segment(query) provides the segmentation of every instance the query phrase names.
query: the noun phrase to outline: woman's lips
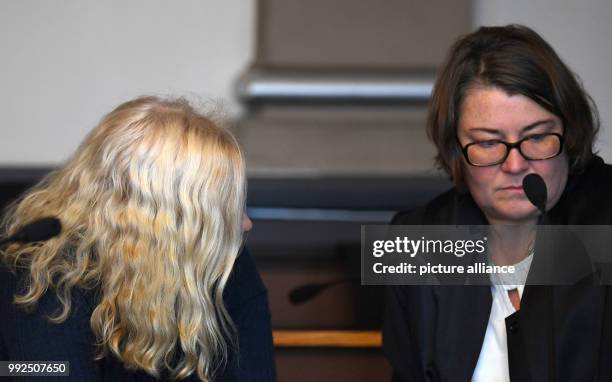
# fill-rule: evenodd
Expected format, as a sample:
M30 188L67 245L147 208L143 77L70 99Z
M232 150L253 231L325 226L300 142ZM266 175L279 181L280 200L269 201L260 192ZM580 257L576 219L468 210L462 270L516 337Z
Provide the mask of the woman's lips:
M523 187L521 186L509 186L507 187L503 187L502 190L513 191L523 191Z

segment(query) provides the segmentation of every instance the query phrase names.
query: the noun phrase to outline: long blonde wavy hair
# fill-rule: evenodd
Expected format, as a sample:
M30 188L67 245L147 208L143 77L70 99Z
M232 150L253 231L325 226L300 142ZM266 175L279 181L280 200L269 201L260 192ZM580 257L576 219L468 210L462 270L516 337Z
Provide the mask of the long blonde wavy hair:
M71 310L71 293L75 287L99 289L99 298L91 316L90 325L99 343L99 359L111 352L128 368L141 369L156 377L166 369L175 380L195 373L205 382L227 359L228 350L234 343L235 329L223 302L223 292L242 243L241 220L245 205L246 184L244 160L235 138L229 131L198 112L186 101L143 97L124 103L103 118L64 166L50 174L9 209L3 227L8 236L27 223L46 216L58 216L63 228L59 236L43 243L11 246L2 253L2 260L13 269L21 268L29 278L27 290L15 298L15 303L31 309L50 288L56 293L63 308L51 321L61 322L67 319Z

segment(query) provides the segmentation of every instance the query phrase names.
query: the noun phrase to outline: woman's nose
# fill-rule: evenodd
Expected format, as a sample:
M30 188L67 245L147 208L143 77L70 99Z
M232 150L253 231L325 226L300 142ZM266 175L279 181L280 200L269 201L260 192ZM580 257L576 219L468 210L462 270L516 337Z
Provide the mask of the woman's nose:
M248 232L252 229L253 225L253 223L246 213L244 213L242 217L242 228L244 232Z
M501 166L502 170L511 173L519 173L524 171L528 169L529 165L528 160L524 158L522 154L519 152L518 148L511 148L508 156Z

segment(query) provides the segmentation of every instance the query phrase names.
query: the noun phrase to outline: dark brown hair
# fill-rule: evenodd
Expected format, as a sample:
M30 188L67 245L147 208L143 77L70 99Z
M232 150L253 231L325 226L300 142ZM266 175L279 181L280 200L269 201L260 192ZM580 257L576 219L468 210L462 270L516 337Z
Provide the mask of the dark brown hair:
M476 31L459 39L452 47L438 75L430 103L427 124L428 135L437 147L438 153L436 159L437 165L448 173L458 188L464 189L461 151L456 137L461 105L468 90L475 86L496 87L511 95L520 94L527 97L560 118L564 125L565 150L569 158L570 171L579 172L593 155L593 144L599 128L599 118L595 104L585 91L576 75L566 66L548 43L534 31L527 27L519 25L509 25L501 27L481 27Z

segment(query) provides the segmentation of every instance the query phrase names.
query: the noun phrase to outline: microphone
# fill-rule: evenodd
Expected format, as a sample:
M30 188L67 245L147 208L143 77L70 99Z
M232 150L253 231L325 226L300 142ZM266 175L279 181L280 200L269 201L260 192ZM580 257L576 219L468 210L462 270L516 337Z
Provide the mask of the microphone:
M330 282L322 283L312 283L303 285L295 288L290 291L289 298L290 302L294 305L299 305L305 302L310 300L329 287L334 286L340 284L347 283L355 281L355 278L342 278Z
M545 183L541 176L535 173L526 175L522 182L524 191L529 201L540 210L543 216L546 214L547 188Z
M10 243L28 243L48 240L60 234L62 229L60 220L54 217L46 217L34 221L24 226L15 234L7 238L0 240L0 246Z

